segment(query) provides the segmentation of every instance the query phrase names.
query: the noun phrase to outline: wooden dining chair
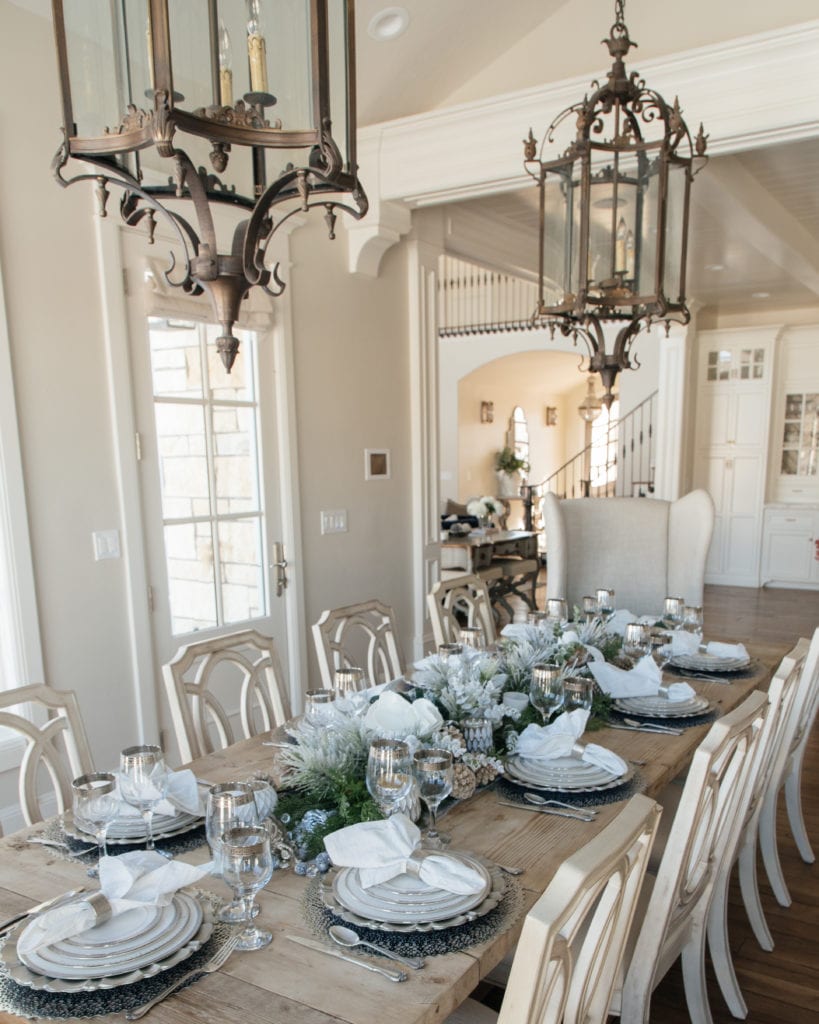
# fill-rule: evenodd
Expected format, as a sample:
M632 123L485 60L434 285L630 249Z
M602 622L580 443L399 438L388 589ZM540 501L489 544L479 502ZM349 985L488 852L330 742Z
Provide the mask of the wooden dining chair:
M248 738L283 724L290 715L287 690L274 640L250 629L194 642L180 647L173 659L162 667L175 732L182 761L187 762L232 744L236 739L234 723L240 728L241 738Z
M747 1008L734 970L728 932L728 898L731 875L738 856L742 856L742 897L755 935L764 949L773 949L773 942L764 915L756 878L757 839L759 831L759 820L766 792L775 777L781 782L781 774L787 754L788 729L805 675L804 666L809 644L807 640L800 640L794 649L786 655L775 672L767 691L768 711L762 727L753 762L749 771L726 850L718 869L707 920L707 936L710 955L721 991L731 1013L737 1018L747 1017Z
M486 584L479 576L465 574L436 582L426 598L436 647L444 643L457 642L461 625L481 626L486 644L495 643L496 637L493 614Z
M612 1007L627 1024L647 1024L653 990L676 959L681 958L686 1003L691 1020L703 1024L711 1021L705 975L706 922L715 882L727 849L757 747L768 709L767 696L756 690L737 708L715 722L693 756L655 879L647 875L646 884L650 889L643 911L638 914L638 931L628 961L622 992L616 992Z
M93 763L76 695L71 691L57 691L44 684L33 684L0 692L0 727L12 730L26 743L19 762L18 791L21 811L27 825L42 821L46 815L43 811L42 802L50 792L56 798L57 812L61 813L72 806L72 780L93 770ZM38 725L36 710L29 716L24 709L26 705L31 709L39 709L45 721ZM42 785L46 778L50 781L50 789Z
M779 858L776 826L779 793L784 787L788 818L791 830L801 857L807 863L813 863L815 859L806 830L802 811L801 778L806 745L819 708L819 628L811 639L789 718L785 726L777 761L766 789L759 817L759 843L767 876L777 902L784 907L790 906L791 900ZM746 866L746 879L750 874L750 851L746 851L740 862Z
M448 1018L446 1024L481 1024L495 1019L502 1024L603 1024L607 1015L661 812L659 805L643 795L635 795L606 829L562 863L546 890L527 914L514 957L500 1012L497 1016L475 1000L467 1000Z
M333 689L336 669L353 666L361 667L365 672L364 686L376 685L401 677L402 671L397 641L397 629L393 609L376 599L361 603L324 611L312 628L323 688Z

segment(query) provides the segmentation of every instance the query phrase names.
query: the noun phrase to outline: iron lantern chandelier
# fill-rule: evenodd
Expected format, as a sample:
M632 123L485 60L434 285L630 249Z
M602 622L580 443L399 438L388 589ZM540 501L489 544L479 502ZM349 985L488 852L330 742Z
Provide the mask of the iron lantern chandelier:
M152 243L158 214L169 224L184 258L179 262L172 253L165 278L194 296L207 291L222 331L217 347L229 372L240 344L232 333L242 301L254 285L276 297L285 288L275 267L266 266L265 253L276 228L295 213L322 205L332 239L338 208L358 219L366 213L367 200L357 176L355 137L354 0L115 0L101 5L83 0L52 0L63 109L64 140L54 160L54 174L63 186L86 180L95 182L100 214L105 217L110 184L123 189L119 212L128 225L144 224ZM231 243L220 252L216 231L217 207L233 207L245 216L234 226ZM72 177L62 177L70 157L93 165ZM190 222L187 204L192 203L197 223Z
M706 140L702 126L694 141L682 117L678 99L671 106L635 72L628 74L623 60L634 45L624 22L624 0L615 0L615 20L608 39L603 40L614 62L605 83L592 82L593 93L560 113L546 131L540 151L531 129L524 143L525 167L539 187L539 296L533 322L581 339L588 349L590 371L599 373L604 387L603 401L609 408L618 371L639 365L629 354L637 333L658 321L687 323L690 318L685 296L685 272L691 180L705 162ZM545 147L560 146L560 156L544 161ZM603 326L612 323L613 342L608 350Z

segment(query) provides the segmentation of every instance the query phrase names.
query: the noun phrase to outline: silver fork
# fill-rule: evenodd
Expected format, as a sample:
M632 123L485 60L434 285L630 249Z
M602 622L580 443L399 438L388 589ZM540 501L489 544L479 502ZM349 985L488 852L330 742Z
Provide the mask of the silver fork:
M131 1021L139 1020L156 1005L175 992L188 981L198 975L213 973L225 964L239 940L240 934L237 930L227 941L211 960L190 970L167 986L149 1001L125 1013L126 1020Z

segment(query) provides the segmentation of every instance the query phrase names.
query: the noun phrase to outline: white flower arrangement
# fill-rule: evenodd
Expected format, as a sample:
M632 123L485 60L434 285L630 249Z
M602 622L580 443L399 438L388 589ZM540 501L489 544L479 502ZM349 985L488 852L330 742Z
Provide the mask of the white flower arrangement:
M471 717L484 717L495 723L508 716L511 709L501 703L501 696L507 680L506 674L502 672L496 658L479 651L465 651L460 657L443 658L433 655L416 663L412 682L429 697L442 707L453 721L459 721Z
M480 518L486 518L499 512L499 508L495 499L490 496L483 496L483 497L471 499L467 504L467 510L468 514Z

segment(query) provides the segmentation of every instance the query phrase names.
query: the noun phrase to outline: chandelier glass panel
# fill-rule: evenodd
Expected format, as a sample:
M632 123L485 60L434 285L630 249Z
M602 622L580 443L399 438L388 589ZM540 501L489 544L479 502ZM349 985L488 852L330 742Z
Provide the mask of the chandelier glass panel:
M531 129L525 143L525 168L537 181L540 193L539 297L534 319L586 342L591 370L601 374L606 405L612 402L612 387L619 371L633 366L629 352L636 333L656 321L689 322L684 289L690 189L694 174L704 162L706 139L701 130L693 141L676 102L669 104L634 72L628 74L623 60L633 44L623 21L623 3L619 0L607 47L614 62L604 84L592 83L592 94L560 113L546 131L540 151ZM603 326L606 321L621 325L608 350ZM546 149L560 155L545 159Z
M332 238L337 208L359 218L368 206L357 176L355 145L354 0L107 0L52 0L62 96L65 140L54 162L60 184L95 180L103 216L110 183L124 188L120 211L128 224L145 223L152 240L156 215L166 216L184 253L185 266L169 265L168 280L192 293L208 292L224 331L218 347L229 370L239 345L231 333L242 300L253 285L278 295L284 286L264 257L273 232L293 213L323 205ZM230 206L244 214L223 252L218 249L213 207ZM63 169L71 156L95 165L87 172L65 179ZM197 219L194 225L179 200L192 201Z

